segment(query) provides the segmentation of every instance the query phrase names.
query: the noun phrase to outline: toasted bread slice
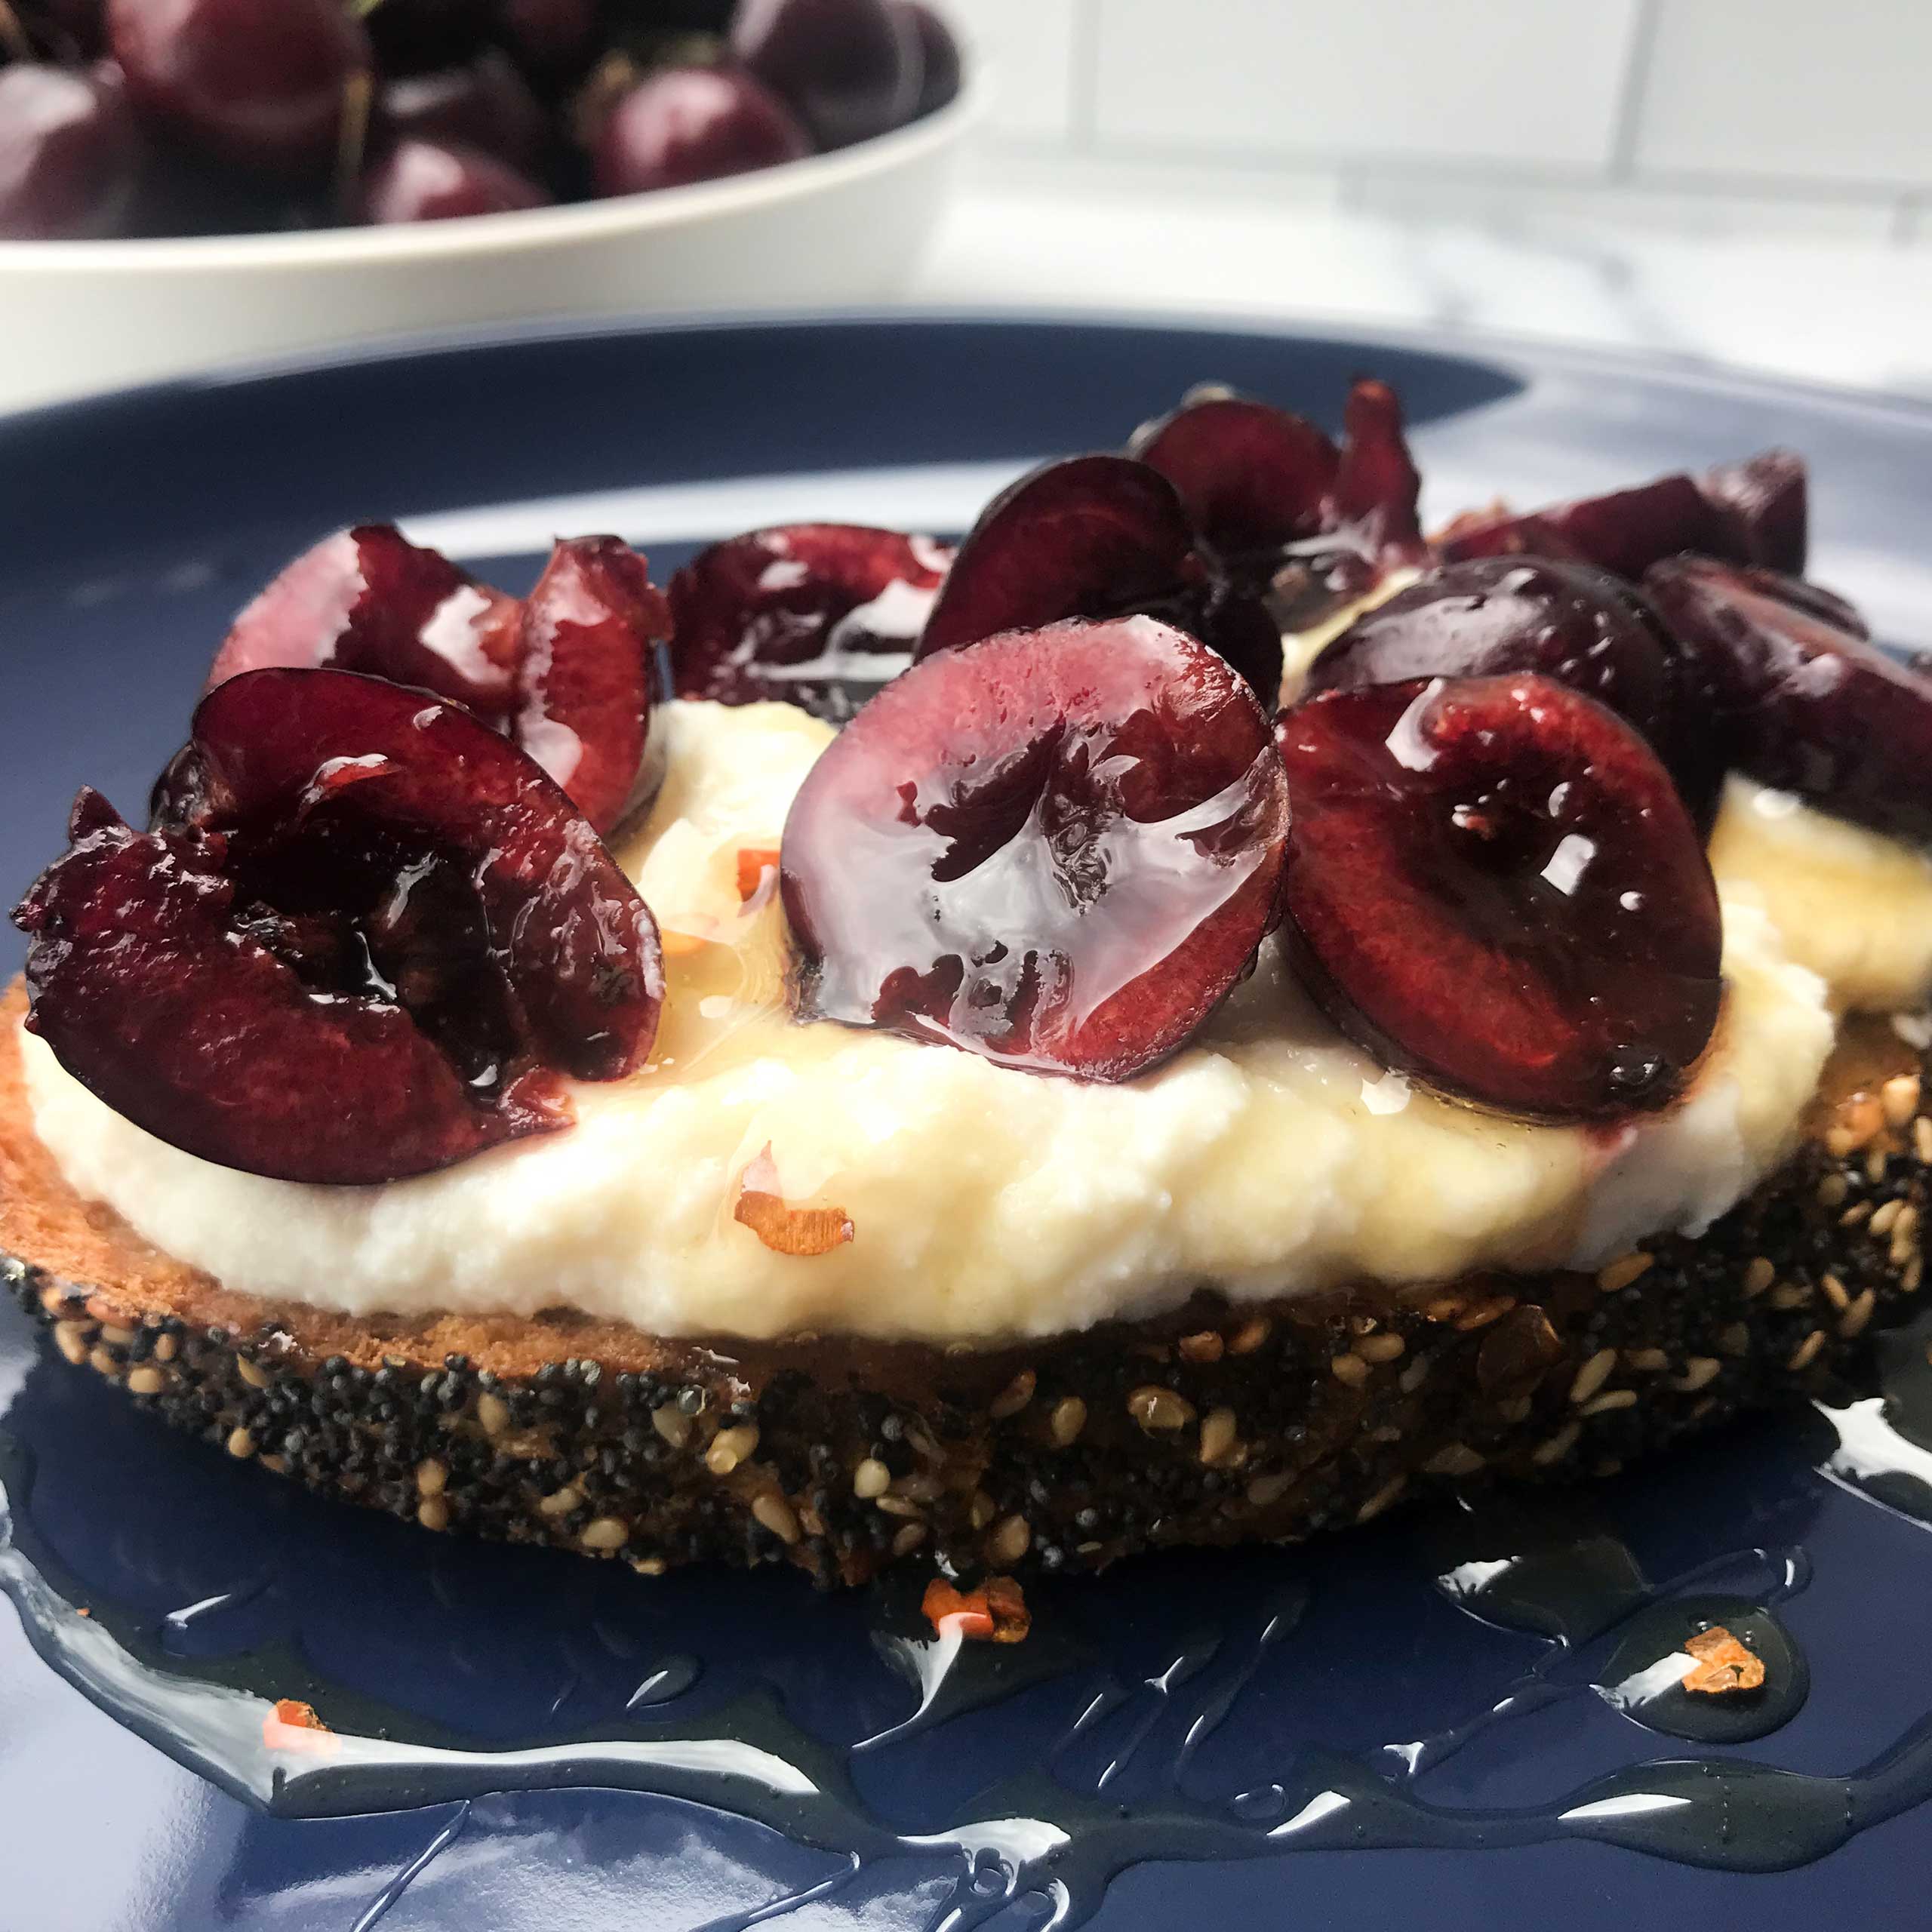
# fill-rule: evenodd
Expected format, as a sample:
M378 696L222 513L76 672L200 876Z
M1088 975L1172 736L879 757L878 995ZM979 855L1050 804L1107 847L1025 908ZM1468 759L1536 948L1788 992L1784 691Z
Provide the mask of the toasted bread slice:
M1909 1303L1922 1278L1919 1233L1930 1189L1932 1069L1881 1020L1849 1024L1792 1160L1702 1238L1661 1238L1592 1275L1483 1275L1404 1291L1374 1288L1232 1306L1206 1288L1173 1315L983 1352L819 1337L775 1343L666 1339L580 1315L361 1320L231 1289L160 1253L68 1186L35 1134L21 1075L17 987L0 1004L0 1245L5 1277L64 1356L216 1447L347 1500L446 1528L623 1558L647 1573L688 1560L792 1561L826 1583L861 1581L896 1558L943 1556L959 1567L1094 1567L1152 1546L1288 1540L1374 1517L1401 1499L1480 1478L1600 1477L1695 1429L1857 1371L1866 1331Z

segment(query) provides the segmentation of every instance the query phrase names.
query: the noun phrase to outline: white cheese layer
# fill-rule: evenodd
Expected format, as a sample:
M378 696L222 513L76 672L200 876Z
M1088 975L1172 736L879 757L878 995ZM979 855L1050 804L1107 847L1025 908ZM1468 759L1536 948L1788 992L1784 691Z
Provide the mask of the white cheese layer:
M580 1309L662 1334L774 1337L805 1330L967 1343L1058 1333L1173 1306L1204 1283L1240 1300L1304 1293L1352 1281L1429 1281L1478 1268L1594 1265L1663 1230L1701 1231L1786 1156L1833 1041L1833 1004L1915 1005L1932 975L1932 870L1894 844L1804 812L1767 820L1734 788L1715 842L1725 900L1727 1001L1719 1033L1683 1106L1614 1134L1511 1121L1448 1103L1385 1071L1340 1038L1303 997L1271 943L1253 975L1175 1060L1136 1081L1107 1087L1002 1069L968 1053L786 1017L783 925L771 888L740 901L740 854L775 851L790 798L831 732L789 706L674 706L669 780L649 821L620 853L665 931L669 994L652 1065L623 1082L578 1088L574 1131L504 1148L443 1172L369 1189L277 1183L210 1165L154 1139L96 1101L33 1036L22 1035L37 1128L76 1189L113 1208L152 1242L232 1286L357 1314ZM788 1203L843 1208L855 1238L822 1256L779 1254L733 1217L745 1171L768 1148ZM1800 849L1817 897L1795 891ZM1908 913L1919 950L1896 940Z

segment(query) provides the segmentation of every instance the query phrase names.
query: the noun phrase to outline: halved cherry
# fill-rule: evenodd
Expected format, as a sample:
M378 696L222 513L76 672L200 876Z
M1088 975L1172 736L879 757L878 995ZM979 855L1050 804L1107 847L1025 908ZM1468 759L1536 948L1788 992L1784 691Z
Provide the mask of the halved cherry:
M1400 402L1392 387L1376 379L1363 378L1352 383L1344 406L1344 430L1340 462L1324 515L1325 529L1352 534L1361 554L1383 562L1415 563L1428 554L1417 515L1421 479L1407 448Z
M1731 543L1726 553L1746 562L1792 575L1801 574L1806 565L1808 539L1808 488L1804 459L1789 450L1774 449L1707 470L1699 479L1700 489L1726 523Z
M1686 551L1795 572L1803 568L1807 541L1807 485L1803 461L1789 451L1774 451L1709 470L1700 478L1678 472L1620 491L1558 504L1518 516L1502 510L1460 516L1438 537L1439 552L1449 561L1480 555L1534 555L1589 561L1634 580L1663 558Z
M365 524L327 538L292 562L237 616L208 675L208 691L243 672L266 668L339 668L417 686L464 704L487 718L506 718L514 707L519 607L517 600L477 581L438 552L412 545L392 525Z
M671 635L671 611L666 598L650 581L646 560L612 535L561 540L523 607L515 674L518 700L513 734L599 832L609 832L648 802L663 780L661 748L651 741L652 703L661 685L656 652Z
M492 1105L479 1105L451 1061L393 1000L312 989L294 967L262 943L235 909L234 887L221 875L220 844L166 833L136 834L91 792L77 804L75 842L38 881L13 916L32 936L26 970L32 1002L28 1026L45 1038L64 1067L111 1107L163 1140L212 1162L285 1180L368 1183L447 1165L509 1138L555 1130L568 1118L540 1075L512 1079Z
M1279 633L1259 599L1212 558L1195 549L1191 526L1174 486L1149 466L1131 458L1094 454L1048 464L1021 479L989 504L961 545L914 652L916 659L1011 629L1039 629L1071 619L1148 615L1185 630L1226 657L1270 706L1278 697L1282 666Z
M1364 614L1315 657L1306 677L1306 694L1435 677L1467 677L1535 671L1603 702L1633 724L1659 752L1700 823L1713 808L1724 770L1705 719L1678 691L1678 651L1656 614L1629 583L1592 566L1537 558L1477 558L1447 565Z
M90 794L77 810L72 848L42 876L14 916L33 937L28 964L33 1025L66 1067L115 1109L162 1139L214 1161L281 1178L340 1184L380 1181L445 1164L499 1142L568 1125L571 1115L561 1075L605 1080L629 1072L650 1050L663 993L662 958L651 916L587 823L531 758L465 711L380 680L334 671L266 670L230 679L204 700L157 829L137 835Z
M1009 1066L1118 1081L1150 1067L1183 1044L1245 970L1272 915L1287 826L1286 792L1264 714L1247 686L1217 654L1180 632L1137 617L1004 635L926 659L878 693L814 764L793 802L780 848L783 900L802 955L801 1010L809 1014L959 1046Z
M1282 676L1283 657L1281 631L1264 603L1223 575L1195 564L1180 589L1166 598L1145 600L1140 613L1171 625L1208 645L1244 678L1268 708L1278 703Z
M1194 537L1180 495L1166 478L1141 461L1097 454L1049 463L1022 478L989 503L961 545L923 631L915 655L923 657L1014 629L1042 627L1069 618L1119 615L1170 593L1183 583Z
M437 551L411 545L392 525L360 525L321 542L291 564L238 616L209 674L209 691L242 672L265 668L339 668L380 677L456 701L512 734L559 780L599 831L607 831L648 801L663 774L650 757L650 704L660 683L655 649L669 635L669 606L648 579L647 562L614 537L589 537L560 542L528 605L477 581Z
M1346 404L1341 447L1306 420L1256 400L1222 393L1203 396L1143 429L1133 440L1131 454L1172 481L1198 534L1242 581L1272 571L1290 547L1310 552L1324 537L1343 540L1328 546L1380 561L1414 562L1426 554L1417 516L1420 481L1407 448L1399 401L1389 385L1367 377L1352 383Z
M781 526L753 531L713 545L673 575L668 589L674 622L673 677L678 695L738 704L774 699L792 703L829 721L842 724L878 684L904 668L952 558L951 550L926 538L862 526L820 524Z
M1721 930L1715 891L1697 831L1655 754L1614 712L1564 685L1531 675L1422 681L1323 693L1282 715L1277 728L1294 811L1284 890L1287 929L1304 979L1338 1026L1380 1058L1459 1097L1509 1114L1555 1120L1601 1120L1672 1102L1709 1040L1720 1009Z
M1932 678L1891 658L1867 641L1857 615L1829 592L1771 571L1685 556L1655 565L1644 580L1646 592L1695 666L1707 700L1712 733L1722 737L1734 762L1767 785L1807 796L1838 815L1917 839L1932 838Z
M1316 535L1323 529L1323 511L1333 490L1340 457L1327 434L1306 420L1262 401L1232 395L1212 395L1183 403L1180 408L1144 427L1131 441L1130 454L1166 476L1174 486L1196 531L1223 558L1241 558Z

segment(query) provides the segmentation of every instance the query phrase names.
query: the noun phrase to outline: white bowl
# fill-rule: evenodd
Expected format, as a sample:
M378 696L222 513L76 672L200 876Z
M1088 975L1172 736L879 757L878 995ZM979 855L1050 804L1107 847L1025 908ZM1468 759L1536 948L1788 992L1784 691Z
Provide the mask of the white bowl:
M442 326L648 311L862 303L896 294L908 281L948 199L961 138L978 114L983 86L971 77L953 103L901 129L837 152L691 187L549 208L417 225L171 239L0 242L0 411L249 359Z

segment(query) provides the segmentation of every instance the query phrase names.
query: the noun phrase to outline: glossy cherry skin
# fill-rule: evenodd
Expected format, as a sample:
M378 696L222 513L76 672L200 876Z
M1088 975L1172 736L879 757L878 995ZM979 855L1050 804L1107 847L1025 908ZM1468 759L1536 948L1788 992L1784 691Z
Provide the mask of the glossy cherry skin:
M1741 561L1795 577L1805 568L1808 543L1808 481L1805 463L1795 451L1775 449L1708 470L1698 479L1700 490L1718 514L1729 539L1726 553Z
M923 117L949 103L959 94L962 78L962 61L958 43L947 24L925 0L888 0L894 11L910 21L920 49L921 80L919 94L914 110L915 118Z
M1803 460L1788 451L1773 451L1694 476L1679 473L1601 496L1552 506L1524 515L1478 512L1457 518L1438 540L1441 554L1451 561L1470 556L1527 554L1592 562L1635 580L1653 564L1684 551L1795 573L1802 571L1807 548L1807 491Z
M1814 586L1764 570L1684 556L1654 566L1644 587L1696 667L1706 700L1709 727L1738 765L1765 784L1798 794L1838 815L1920 841L1932 841L1932 678L1892 659L1867 641L1862 629L1842 622L1843 602Z
M1436 677L1468 677L1534 671L1586 694L1623 715L1658 750L1700 823L1709 821L1724 769L1671 637L1640 594L1626 582L1592 566L1533 558L1474 558L1446 566L1364 614L1318 655L1306 672L1305 694Z
M27 1026L45 1038L65 1069L115 1111L168 1143L214 1163L288 1180L367 1184L449 1165L501 1140L568 1124L541 1082L521 1081L497 1108L476 1106L457 1069L398 1004L371 994L356 998L308 985L297 968L259 939L222 872L220 846L180 834L134 832L90 792L77 804L75 843L38 881L13 916L31 936L26 973L32 1006Z
M380 124L389 136L449 142L488 153L528 176L540 166L551 134L549 118L513 63L498 49L485 49L466 65L391 80L384 85L380 97Z
M335 672L266 671L230 681L202 700L192 734L207 768L208 826L235 826L255 843L310 839L315 824L340 821L358 841L414 841L456 856L488 919L492 949L537 1048L549 1063L581 1079L614 1078L639 1064L651 1044L662 983L654 927L641 901L585 820L533 758L461 709L380 680Z
M1358 557L1372 574L1386 565L1417 563L1427 554L1417 518L1420 479L1408 452L1399 402L1388 385L1366 377L1352 383L1344 406L1344 436L1340 447L1306 420L1254 399L1220 392L1198 395L1136 434L1131 453L1171 479L1200 537L1242 583L1265 583L1291 550L1312 557L1339 550Z
M791 703L830 721L843 724L882 682L903 669L923 628L952 553L928 539L863 526L800 524L754 531L711 546L675 574L668 589L674 618L673 675L678 695L739 704L770 700Z
M1429 554L1418 522L1420 477L1408 449L1400 401L1392 387L1378 380L1362 378L1352 383L1344 405L1344 430L1335 477L1324 513L1324 528L1348 536L1361 555L1383 565L1417 563Z
M132 205L142 155L141 140L116 78L36 64L19 64L0 71L0 239L58 239L99 237L115 232Z
M663 69L648 75L620 97L605 120L597 140L593 165L598 191L614 196L680 186L782 164L811 152L811 141L792 113L771 91L749 72L726 68L689 66Z
M238 615L210 670L208 690L251 669L333 667L383 677L461 703L487 718L507 720L516 709L515 669L521 646L518 601L478 582L435 551L412 545L392 525L367 525L328 537L295 560Z
M448 1164L500 1141L566 1126L571 1115L561 1078L619 1078L648 1054L663 992L661 956L651 916L589 827L531 759L463 710L379 680L335 671L262 670L231 679L203 700L161 823L134 834L91 794L78 807L72 849L38 881L15 917L28 932L33 1024L68 1069L128 1118L201 1158L283 1179L341 1184L376 1183Z
M740 0L731 26L731 45L740 62L791 105L820 146L833 149L888 131L910 118L917 107L922 82L919 31L912 20L882 0Z
M1345 408L1345 435L1340 448L1310 422L1271 405L1219 390L1194 393L1178 411L1143 428L1132 442L1133 453L1174 483L1214 577L1233 590L1262 601L1277 632L1310 629L1371 589L1387 570L1421 564L1429 555L1416 521L1420 481L1407 451L1399 405L1388 386L1366 378L1352 384ZM1278 649L1252 681L1271 702L1279 669Z
M663 780L661 748L652 743L653 710L660 682L657 654L671 635L670 607L650 580L646 561L614 536L594 536L561 541L522 608L514 734L599 832L614 829L647 804Z
M334 156L345 88L352 75L371 69L374 52L353 11L334 0L107 0L109 42L137 105L203 151L235 165L286 175L325 171Z
M1180 496L1167 479L1144 463L1098 454L1048 463L1021 478L991 500L963 541L917 648L921 657L1015 629L1039 628L1069 617L1112 615L1174 592L1186 574L1194 537Z
M1173 482L1195 530L1220 555L1232 560L1266 553L1270 563L1283 546L1320 534L1340 459L1334 442L1314 424L1268 404L1234 395L1214 395L1194 401L1144 428L1133 440L1131 453Z
M795 797L780 844L783 902L801 951L801 1012L962 1048L1007 1066L1115 1081L1146 1070L1181 1047L1246 970L1273 914L1287 816L1285 789L1264 714L1247 687L1213 651L1150 619L1136 618L1000 636L927 659L881 691L821 755Z
M1282 715L1278 729L1294 814L1282 897L1291 949L1304 982L1340 1027L1383 1062L1478 1105L1530 1118L1600 1121L1666 1106L1681 1094L1715 1026L1721 1004L1721 927L1715 888L1698 834L1667 775L1643 740L1614 713L1564 685L1532 675L1421 681L1324 692Z
M1011 629L1040 628L1069 619L1147 614L1186 631L1226 657L1269 706L1277 700L1282 671L1279 632L1254 596L1195 548L1195 531L1176 487L1150 465L1132 458L1097 454L1049 463L1023 477L989 503L961 545L916 648L921 658Z
M373 164L365 179L359 200L362 220L374 225L408 223L525 211L549 205L551 195L522 173L488 152L453 141L405 138Z

